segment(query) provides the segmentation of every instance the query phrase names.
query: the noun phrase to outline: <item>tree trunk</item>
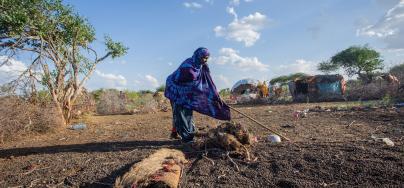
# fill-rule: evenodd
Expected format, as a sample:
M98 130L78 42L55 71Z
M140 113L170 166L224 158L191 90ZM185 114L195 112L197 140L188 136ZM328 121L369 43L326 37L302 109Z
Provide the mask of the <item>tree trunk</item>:
M63 113L64 119L66 123L66 126L69 122L70 123L72 111L72 104L70 100L65 100L67 101L64 101L63 109Z
M62 119L63 123L65 126L68 125L68 121L65 117L64 115L64 111L60 103L57 101L56 102L54 101L55 104L59 114L60 114L60 116Z

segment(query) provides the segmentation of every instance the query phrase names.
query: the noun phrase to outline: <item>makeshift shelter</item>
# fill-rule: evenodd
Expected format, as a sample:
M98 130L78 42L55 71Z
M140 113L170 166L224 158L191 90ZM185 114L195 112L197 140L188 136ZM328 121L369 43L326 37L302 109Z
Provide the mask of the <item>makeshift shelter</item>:
M345 91L345 81L343 76L337 74L335 75L321 75L309 76L298 78L288 83L289 90L293 98L293 101L298 102L304 102L308 101L313 102L334 101L343 100Z
M257 86L258 84L258 80L250 79L243 79L236 82L236 84L232 87L231 92L231 94L232 98L238 102L247 102L253 99L256 99L259 91Z

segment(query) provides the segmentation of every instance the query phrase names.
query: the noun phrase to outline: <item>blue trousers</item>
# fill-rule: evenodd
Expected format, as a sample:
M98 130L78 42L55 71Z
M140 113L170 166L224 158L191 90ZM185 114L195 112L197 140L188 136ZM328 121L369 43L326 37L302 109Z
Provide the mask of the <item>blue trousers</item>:
M181 138L183 142L189 142L193 140L195 133L195 127L193 119L193 111L190 109L184 108L183 106L174 104L175 103L171 103L173 111L173 124L177 132Z

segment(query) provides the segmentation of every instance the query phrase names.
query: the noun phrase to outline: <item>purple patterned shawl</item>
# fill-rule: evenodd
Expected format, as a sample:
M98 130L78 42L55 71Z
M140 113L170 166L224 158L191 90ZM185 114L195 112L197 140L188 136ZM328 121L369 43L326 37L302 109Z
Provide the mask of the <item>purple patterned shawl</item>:
M221 120L230 120L230 109L220 98L215 85L210 75L209 65L201 63L201 58L209 55L207 48L198 48L192 57L185 60L175 72L168 76L166 83L165 96L176 104L184 106L184 107L212 117Z

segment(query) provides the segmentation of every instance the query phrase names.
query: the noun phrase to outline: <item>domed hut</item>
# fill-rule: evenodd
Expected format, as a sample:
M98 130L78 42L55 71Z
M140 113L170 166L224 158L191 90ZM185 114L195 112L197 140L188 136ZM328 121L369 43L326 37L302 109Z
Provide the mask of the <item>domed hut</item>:
M253 99L256 99L258 95L259 90L257 86L258 86L258 80L247 78L249 79L242 79L235 83L231 90L231 94L232 98L238 102L247 102Z

